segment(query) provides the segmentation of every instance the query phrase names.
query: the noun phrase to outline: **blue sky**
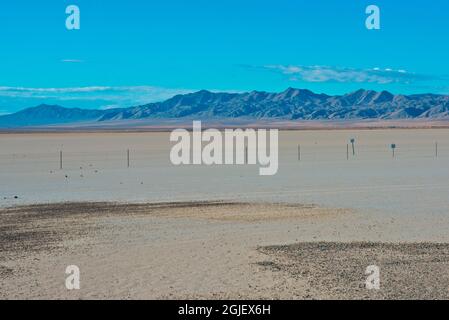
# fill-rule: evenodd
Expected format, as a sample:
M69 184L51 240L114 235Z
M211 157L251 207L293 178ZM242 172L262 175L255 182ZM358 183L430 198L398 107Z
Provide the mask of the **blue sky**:
M386 0L357 1L325 0L306 1L298 0L255 1L251 0L172 0L156 1L130 0L126 1L102 0L49 0L45 1L15 0L1 3L0 11L0 115L41 103L57 103L67 107L107 108L136 105L165 99L175 94L202 89L222 91L242 91L253 90L280 91L289 87L306 88L316 92L340 94L361 88L390 91L394 93L449 93L449 0L422 1ZM381 30L366 30L365 25L365 8L372 3L381 8ZM64 9L71 4L79 6L81 13L81 29L69 31L65 27L66 14Z

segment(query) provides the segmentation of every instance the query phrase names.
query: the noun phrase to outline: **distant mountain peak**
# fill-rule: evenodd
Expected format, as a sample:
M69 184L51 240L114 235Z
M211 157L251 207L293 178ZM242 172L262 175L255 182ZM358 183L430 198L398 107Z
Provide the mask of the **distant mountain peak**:
M42 125L57 124L93 120L99 118L104 111L98 110L85 110L77 108L66 108L58 105L40 104L40 105L22 110L16 113L3 116L0 116L0 127L34 126Z
M212 94L212 92L207 90L206 90L202 89L204 90L199 90L199 91L188 94L189 95L208 95Z

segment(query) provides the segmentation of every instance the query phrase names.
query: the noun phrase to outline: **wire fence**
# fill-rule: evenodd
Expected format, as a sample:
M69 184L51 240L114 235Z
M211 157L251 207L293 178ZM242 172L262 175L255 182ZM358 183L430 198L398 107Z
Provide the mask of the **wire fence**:
M124 148L119 150L77 151L64 149L45 152L15 153L0 153L0 164L1 170L6 170L10 167L46 168L50 170L100 168L108 167L113 168L142 168L158 166L166 166L170 164L170 150L160 150ZM392 144L354 144L354 149L352 144L331 145L315 144L310 143L293 145L279 145L279 161L288 163L317 161L321 162L334 161L378 161L390 159L402 160L427 159L449 159L449 144L442 142L429 142L416 145L410 144L396 144L394 149ZM248 158L248 148L245 148L245 163Z

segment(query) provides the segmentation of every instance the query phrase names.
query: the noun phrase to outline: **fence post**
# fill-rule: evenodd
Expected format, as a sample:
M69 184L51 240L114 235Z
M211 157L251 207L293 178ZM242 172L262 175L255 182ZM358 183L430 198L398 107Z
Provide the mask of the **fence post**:
M352 153L354 157L355 155L355 140L353 137L350 141L352 146Z
M394 159L395 157L395 153L396 145L394 142L392 145L391 143L392 155Z
M130 165L130 152L128 148L127 150L127 166L129 169Z
M63 153L64 152L60 151L60 170L64 169L63 168Z

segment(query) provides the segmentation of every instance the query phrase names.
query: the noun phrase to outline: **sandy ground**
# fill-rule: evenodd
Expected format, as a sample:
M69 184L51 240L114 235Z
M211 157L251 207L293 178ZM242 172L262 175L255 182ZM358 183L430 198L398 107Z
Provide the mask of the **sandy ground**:
M351 128L352 129L386 129L393 128L402 129L406 128L410 129L445 128L449 127L448 119L436 120L409 119L395 120L304 120L258 119L237 119L223 119L217 120L211 119L203 120L205 127L210 128L280 128L284 130L338 130ZM0 133L23 133L86 132L158 132L169 131L181 128L192 129L192 119L186 119L182 120L176 119L138 119L136 120L106 121L98 122L90 122L55 125L20 128L0 128Z
M343 298L447 298L447 245L449 241L449 129L351 130L304 130L279 132L279 173L271 177L259 177L258 166L174 166L169 162L170 145L168 132L132 132L0 134L0 298L100 299L125 298L235 298L300 299ZM362 287L367 265L378 265L381 269L381 291L367 291ZM65 287L65 270L68 265L78 265L81 271L81 291L67 291ZM347 146L351 138L355 138L355 152L347 155ZM390 147L392 142L398 146L393 159ZM63 169L60 169L59 151L63 151ZM127 150L130 150L130 168L127 167Z
M167 299L188 298L260 299L393 298L403 299L412 298L448 298L449 276L449 245L423 242L402 244L401 237L407 237L405 220L370 219L352 210L322 208L312 205L219 202L186 202L180 203L129 204L107 203L68 203L14 207L0 210L0 299ZM375 292L364 289L365 267L377 264L381 269L381 290ZM76 264L81 270L81 290L68 291L65 287L65 267ZM367 241L380 238L384 243Z
M259 165L225 166L174 166L169 159L171 145L167 132L141 133L110 133L0 134L0 207L42 203L77 202L157 202L218 200L311 203L333 208L352 208L367 211L375 210L390 215L410 215L447 214L449 206L449 129L405 130L359 130L281 131L279 135L279 170L275 176L259 177ZM355 138L355 156L347 157L347 148L350 138ZM397 144L396 157L392 158L390 146L393 142ZM63 169L60 170L60 151L63 151ZM130 168L127 167L127 150L130 150ZM298 145L300 145L301 158L298 162ZM435 156L435 146L438 142L438 157Z
M292 290L291 283L306 281L307 285L305 292L301 287L292 292L294 296L309 299L445 299L449 299L449 244L427 243L383 243L361 242L343 243L322 242L302 243L288 246L266 247L259 249L275 258L260 264L277 273L279 278L288 280L287 284L280 281L275 285L280 285L275 291ZM367 290L366 285L367 275L365 275L366 267L376 265L380 271L380 290Z

